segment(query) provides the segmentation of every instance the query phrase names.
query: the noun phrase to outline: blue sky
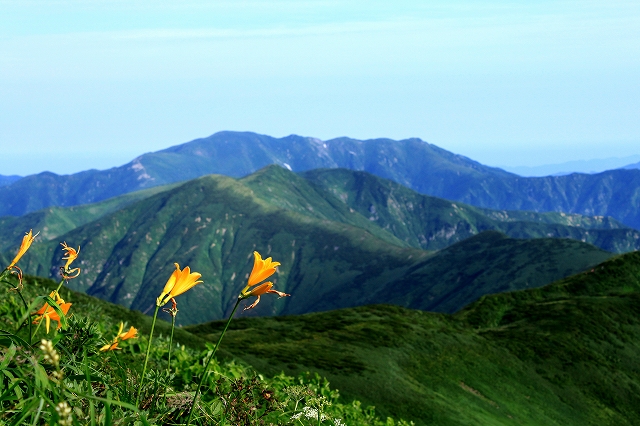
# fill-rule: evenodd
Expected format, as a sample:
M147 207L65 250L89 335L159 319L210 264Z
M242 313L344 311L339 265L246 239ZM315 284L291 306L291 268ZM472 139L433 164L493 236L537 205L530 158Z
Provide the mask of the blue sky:
M140 154L161 149L223 130L247 130L279 137L294 133L326 139L342 136L364 139L417 137L490 165L526 166L640 154L640 2L636 1L371 1L292 0L274 1L55 1L0 1L0 146L7 160L0 167L0 174L29 174L47 170L65 174L91 168L103 169L125 163Z

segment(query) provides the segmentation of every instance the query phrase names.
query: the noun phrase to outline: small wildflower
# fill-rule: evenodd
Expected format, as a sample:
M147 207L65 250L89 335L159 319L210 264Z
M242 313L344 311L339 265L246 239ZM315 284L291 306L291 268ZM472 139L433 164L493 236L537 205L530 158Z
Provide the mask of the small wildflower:
M295 420L298 419L304 415L306 418L313 419L317 419L318 417L318 410L315 408L307 406L304 406L301 411L295 414L291 417L291 420ZM320 416L320 421L323 421L327 419L327 416L321 413Z
M76 278L81 272L80 268L76 268L70 269L71 263L76 260L80 251L80 245L77 250L72 247L68 246L66 242L62 242L62 249L65 253L66 257L63 257L62 260L66 260L66 264L60 268L63 276L65 279L69 279Z
M99 349L100 352L111 351L115 350L119 350L122 349L118 347L118 343L120 343L116 340L115 342L107 344L103 346Z
M260 254L256 251L254 251L254 265L246 286L239 296L240 299L244 299L255 295L258 298L254 302L243 310L253 309L260 301L260 296L266 293L271 293L276 294L280 297L286 297L291 295L272 289L274 283L270 282L263 283L251 290L249 289L275 273L277 266L281 266L279 262L273 262L271 257L263 260Z
M99 349L101 352L117 350L122 349L118 347L119 342L122 341L137 337L137 333L138 331L135 327L131 326L127 332L123 332L124 324L122 321L119 326L119 329L114 338L112 342L103 346Z
M138 331L135 327L131 326L129 330L129 331L120 334L119 339L122 341L137 337L137 333Z
M280 298L289 296L291 295L272 289L273 283L267 282L260 285L247 294L246 297L257 296L257 299L250 305L244 309L245 311L254 308L258 304L260 300L260 296L266 293L270 293L277 294Z
M58 425L63 426L69 426L73 424L72 412L71 408L67 402L64 401L57 404L55 408L56 412L58 416Z
M52 341L44 339L42 339L39 348L44 354L44 360L57 367L59 364L60 357L59 355L53 346Z
M187 266L181 271L178 263L174 263L176 269L169 278L161 294L157 299L157 306L162 306L169 302L169 300L187 291L196 285L204 282L198 280L202 274L195 272L192 273L189 266Z
M249 287L253 286L266 279L272 275L276 272L276 268L281 265L279 262L273 262L271 257L263 260L260 254L256 251L254 251L254 265L248 280L248 285Z
M23 238L21 245L16 255L10 264L6 269L11 269L15 267L17 263L30 247L32 243L35 239L38 236L39 232L33 235L31 229Z
M46 322L46 332L49 333L50 325L51 320L58 322L57 329L61 328L61 320L56 310L47 303L45 303L40 309L32 315L37 315L33 322L35 324L39 323L44 318ZM49 295L56 303L64 314L67 315L68 312L72 303L66 303L59 295L55 290Z

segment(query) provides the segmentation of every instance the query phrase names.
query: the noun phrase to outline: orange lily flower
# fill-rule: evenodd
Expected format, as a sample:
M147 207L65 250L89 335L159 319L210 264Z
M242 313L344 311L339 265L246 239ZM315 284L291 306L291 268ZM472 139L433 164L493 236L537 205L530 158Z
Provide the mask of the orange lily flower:
M118 341L112 342L114 343L104 345L104 346L99 349L102 352L112 350L120 350L122 349L118 347Z
M40 323L44 317L45 321L46 327L46 332L49 333L51 320L56 321L58 330L61 326L61 320L58 314L53 307L46 303L38 310L33 314L38 316L33 321L34 324ZM55 301L63 312L66 316L68 312L72 303L67 303L61 298L59 296L55 290L50 295L51 298L55 298Z
M161 294L157 299L157 306L162 306L169 302L169 300L187 291L196 285L204 282L198 280L202 274L195 272L192 273L189 266L187 266L181 271L178 263L174 263L176 269L169 278Z
M135 327L131 326L129 331L123 333L124 322L121 322L117 333L115 337L111 343L107 344L100 348L101 352L113 350L118 350L122 349L118 347L119 342L122 341L137 337L137 331L138 331Z
M256 301L252 304L243 310L253 309L260 301L260 296L266 293L272 293L277 294L281 297L286 297L291 295L272 289L273 283L269 282L264 283L254 288L251 292L249 289L275 273L277 268L281 264L278 262L273 262L271 257L263 260L260 254L256 251L254 251L254 265L246 287L244 288L239 296L240 299L244 299L253 296L257 297Z
M17 263L30 247L32 243L35 239L38 236L39 232L33 235L31 229L23 238L21 245L16 255L13 260L7 268L7 269L11 269L15 267Z
M260 254L256 251L254 251L254 265L252 271L248 280L247 286L250 287L255 285L266 279L272 275L276 272L276 267L282 265L278 262L273 262L271 257L263 260Z
M135 327L131 326L129 330L129 331L120 334L119 337L120 340L127 340L131 338L136 338L138 330Z
M254 308L258 304L260 300L260 296L264 294L269 293L277 294L280 298L289 296L291 295L272 289L274 283L268 282L262 284L255 288L244 297L257 296L257 298L254 303L244 309L245 311Z
M80 245L77 250L67 245L66 242L61 243L63 248L61 249L67 253L65 253L66 257L63 257L62 260L66 260L66 264L62 267L63 275L65 275L65 278L73 278L77 277L80 273L80 268L70 269L71 263L76 260L80 251Z

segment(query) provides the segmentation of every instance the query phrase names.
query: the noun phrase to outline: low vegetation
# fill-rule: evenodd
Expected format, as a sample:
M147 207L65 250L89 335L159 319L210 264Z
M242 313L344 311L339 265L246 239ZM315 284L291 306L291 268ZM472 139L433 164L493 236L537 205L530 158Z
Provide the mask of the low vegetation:
M438 314L388 305L369 306L295 316L239 319L233 322L225 336L224 354L229 359L241 359L267 375L283 371L291 376L309 370L326 377L348 398L357 398L366 404L374 404L378 413L412 420L419 425L604 425L640 425L640 252L635 252L613 258L587 271L540 288L485 296L454 315ZM218 321L184 328L196 336L212 341L218 338L224 323Z

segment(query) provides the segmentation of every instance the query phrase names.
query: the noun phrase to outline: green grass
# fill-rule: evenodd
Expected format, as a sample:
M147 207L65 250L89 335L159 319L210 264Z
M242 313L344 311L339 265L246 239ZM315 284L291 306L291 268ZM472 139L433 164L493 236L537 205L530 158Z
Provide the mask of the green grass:
M416 311L393 306L372 306L298 316L235 320L225 338L226 354L244 360L267 374L282 371L291 374L310 369L324 375L348 397L356 396L365 402L375 404L379 412L413 420L418 424L459 425L475 424L572 425L635 425L640 420L640 253L632 253L609 260L590 272L576 275L543 288L486 296L454 316ZM188 327L189 331L206 339L214 339L222 324L218 322Z
M64 289L60 292L66 302L72 302L64 327L57 331L55 321L50 332L39 326L30 346L30 327L21 327L19 318L24 310L14 286L18 283L14 276L4 283L4 276L0 310L0 424L62 424L67 418L58 411L62 403L69 407L73 422L64 424L111 425L184 424L188 416L195 385L204 374L203 362L212 347L200 338L180 329L175 330L174 346L170 365L168 361L169 342L167 338L169 324L159 321L156 325L156 335L149 349L149 367L143 381L140 376L148 342L145 336L149 331L150 318L94 298ZM204 383L192 425L262 425L291 424L292 415L300 415L299 426L319 424L316 419L304 417L304 407L318 407L329 418L322 425L334 424L334 419L341 419L347 424L361 426L410 426L406 421L377 417L374 408L364 406L359 402L346 400L323 378L306 372L295 377L278 374L268 377L258 375L245 363L232 360L223 363L214 361ZM28 303L58 287L55 282L26 276L20 294ZM98 348L111 343L121 320L138 328L138 338L120 342L120 351L99 352ZM40 346L40 339L50 340L56 355ZM136 396L140 387L142 397L138 400ZM59 357L59 361L52 362L52 357Z

